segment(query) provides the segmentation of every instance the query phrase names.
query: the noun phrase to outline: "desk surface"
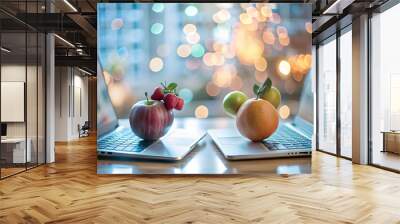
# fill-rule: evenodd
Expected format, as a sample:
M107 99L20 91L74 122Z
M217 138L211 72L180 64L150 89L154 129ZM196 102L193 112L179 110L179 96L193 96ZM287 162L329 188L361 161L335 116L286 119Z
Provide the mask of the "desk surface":
M24 138L10 138L12 137L9 138L1 139L1 143L10 143L14 144L16 143L25 142L26 139ZM27 140L29 141L30 139L28 138Z
M245 160L241 161L227 161L218 150L210 137L206 136L196 148L181 161L173 162L168 162L154 161L139 159L110 159L98 158L97 165L97 173L100 174L294 174L311 173L311 157L276 159ZM173 127L203 130L214 128L234 128L234 123L232 119L224 118L217 118L202 120L191 118L176 119ZM120 125L130 127L126 120L121 120Z
M400 134L400 131L396 130L397 131L381 131L381 133L386 134Z

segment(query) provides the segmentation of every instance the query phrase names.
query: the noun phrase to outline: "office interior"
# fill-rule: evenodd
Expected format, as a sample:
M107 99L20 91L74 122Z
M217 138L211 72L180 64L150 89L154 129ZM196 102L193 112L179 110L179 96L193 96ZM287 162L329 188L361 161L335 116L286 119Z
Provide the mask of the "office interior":
M78 0L1 0L0 5L0 24L1 108L0 183L4 184L20 176L28 177L35 170L50 166L57 166L57 156L62 154L64 162L67 153L80 153L81 148L77 147L62 151L69 144L79 144L83 148L89 141L95 142L96 132L96 60L96 3L101 2L120 2L122 1ZM362 165L368 167L368 173L377 172L400 173L400 102L397 97L400 93L400 69L398 59L400 32L397 28L400 17L400 3L395 0L369 0L365 1L343 0L305 0L300 2L312 4L313 10L312 26L308 28L312 33L313 60L315 96L314 117L315 155L328 156L336 161L328 164L333 169L344 161L352 162L350 173Z

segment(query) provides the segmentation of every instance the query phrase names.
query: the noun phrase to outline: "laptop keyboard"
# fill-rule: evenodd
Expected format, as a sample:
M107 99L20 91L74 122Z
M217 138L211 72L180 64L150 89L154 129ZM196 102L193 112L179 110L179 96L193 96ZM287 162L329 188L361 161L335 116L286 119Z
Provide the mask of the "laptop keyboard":
M153 143L152 141L146 141L133 134L131 130L126 128L124 128L124 129L112 132L112 133L105 137L99 140L97 143L98 150L104 150L108 151L113 150L113 151L134 152L139 152L143 150Z
M311 148L311 140L299 134L285 125L281 125L278 129L272 136L262 142L266 146L271 150L277 150L298 149Z

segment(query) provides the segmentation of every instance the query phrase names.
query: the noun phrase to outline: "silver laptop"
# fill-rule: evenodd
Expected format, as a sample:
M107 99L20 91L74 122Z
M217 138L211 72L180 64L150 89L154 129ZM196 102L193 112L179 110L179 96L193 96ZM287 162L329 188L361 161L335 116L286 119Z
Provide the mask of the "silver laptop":
M208 130L208 134L210 135L217 147L227 160L233 160L254 159L269 158L291 157L306 156L311 156L312 151L313 117L313 96L311 84L311 75L308 76L304 83L300 101L299 112L294 118L287 121L280 121L280 124L277 130L273 135L261 142L253 142L241 136L236 129L216 129Z
M132 158L136 158L158 160L164 160L177 161L182 159L191 152L206 134L205 132L195 131L183 129L173 129L165 136L159 140L155 141L144 141L133 133L130 128L127 120L118 120L111 102L107 88L104 80L104 76L100 65L98 65L98 96L97 127L98 131L97 142L97 153L99 157Z

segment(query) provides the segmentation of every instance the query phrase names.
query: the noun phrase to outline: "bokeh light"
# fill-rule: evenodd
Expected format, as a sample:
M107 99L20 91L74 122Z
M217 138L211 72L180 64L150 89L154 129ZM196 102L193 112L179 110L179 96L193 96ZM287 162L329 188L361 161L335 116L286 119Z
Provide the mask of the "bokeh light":
M227 42L230 41L231 36L230 27L225 25L221 25L221 24L217 26L213 29L213 34L216 40L223 42Z
M309 70L311 69L312 63L312 59L311 54L298 54L300 55L296 55L289 57L288 63L289 62L291 66L291 72L293 79L299 82L302 81L304 76L308 74Z
M209 52L207 53L203 56L203 61L206 66L210 66L210 67L214 65L212 59L213 55L214 54Z
M272 29L266 29L268 30L264 31L263 36L263 40L266 44L273 45L275 42L275 37L272 31L270 30Z
M161 13L164 9L164 4L162 3L154 3L152 7L152 10L157 13Z
M184 58L188 57L191 53L191 51L192 49L190 45L186 44L181 44L183 45L179 45L179 47L177 49L177 53L180 57Z
M204 119L208 117L208 108L204 105L198 105L200 106L196 107L195 112L195 117L200 119Z
M279 114L282 119L287 119L290 115L290 108L286 105L284 105L280 107L279 110Z
M216 86L225 88L230 86L233 80L234 76L238 75L237 74L236 68L232 65L228 65L230 64L226 65L225 65L216 69L212 77L213 82Z
M163 61L162 59L158 57L155 57L151 59L149 65L150 70L154 72L158 72L162 70L164 65Z
M262 15L267 18L273 17L272 16L272 12L271 8L267 6L262 6L260 10Z
M290 38L288 36L282 37L280 35L279 39L279 43L283 46L288 46L290 43Z
M236 53L236 55L239 59L241 63L248 65L250 65L254 64L255 60L261 57L263 53L264 49L264 44L257 38L253 35L249 34L248 31L242 29L238 29L235 33L235 38L234 45Z
M259 57L261 58L256 59L254 63L254 65L256 69L257 70L262 72L266 70L267 68L267 62L264 57Z
M247 9L246 7L246 12L250 17L255 18L258 16L258 10L254 7L248 7Z
M196 32L192 33L187 34L186 39L188 43L193 44L197 44L200 40L200 35Z
M123 19L119 18L115 18L117 19L112 20L111 25L112 30L117 30L122 28L124 24L124 23Z
M247 25L252 23L252 19L247 13L244 13L240 14L239 18L241 23Z
M289 75L291 70L291 67L288 61L284 60L282 60L279 64L278 68L280 73L285 76Z
M191 5L187 7L186 6L185 13L186 15L191 17L196 15L198 12L198 11L197 7L196 7L192 5Z
M187 35L192 33L196 33L197 31L197 29L195 25L193 24L186 24L183 28L183 32Z
M206 86L206 91L209 96L216 96L220 94L221 90L219 87L212 82L208 82Z
M310 22L306 22L305 24L305 28L307 32L311 34L312 32L312 23Z
M178 94L179 94L179 98L180 96L184 101L186 104L191 102L193 99L193 93L190 89L186 88L184 88L180 90Z
M191 49L191 53L193 57L199 58L203 56L205 51L204 47L200 44L196 44L192 46Z
M214 22L219 23L223 23L229 20L230 20L231 16L230 12L229 11L225 9L222 9L220 10L216 13L213 15L213 18Z
M156 35L160 34L163 30L164 28L163 24L159 23L154 23L151 27L151 33L155 34Z

